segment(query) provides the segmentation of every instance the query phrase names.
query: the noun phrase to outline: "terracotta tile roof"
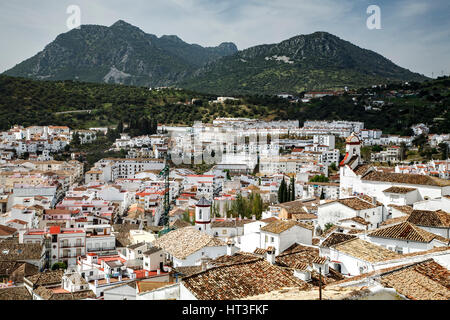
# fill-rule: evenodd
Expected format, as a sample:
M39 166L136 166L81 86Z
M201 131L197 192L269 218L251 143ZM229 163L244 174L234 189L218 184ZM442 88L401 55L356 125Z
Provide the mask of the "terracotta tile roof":
M25 277L25 281L30 283L33 287L44 286L59 284L62 282L62 278L64 274L64 271L60 270L57 270L53 271L49 271L35 274L35 275L27 277Z
M256 255L249 253L243 252L239 252L231 256L227 255L225 255L221 256L211 261L210 264L215 267L224 266L242 263L249 262L253 262L261 260L262 258Z
M256 248L253 253L257 255L265 255L267 251L266 249L260 248Z
M176 219L176 220L170 223L170 227L173 227L177 229L187 227L192 226L192 224L186 221L178 219Z
M264 231L272 233L279 234L295 226L298 226L309 230L313 230L313 226L291 220L283 221L285 220L279 220L270 223L260 229L262 231Z
M279 219L275 217L270 217L265 219L259 220L262 222L268 223L276 221L280 220Z
M323 239L327 238L330 234L339 229L338 228L336 225L333 225L324 232L322 233L320 237Z
M381 284L385 286L394 288L399 293L405 296L409 299L418 300L450 300L450 271L439 264L432 260L428 260L423 262L402 268L397 271L393 271L381 276Z
M331 247L338 251L365 261L372 262L385 261L383 260L401 258L401 255L392 251L366 241L356 238L338 244Z
M348 218L339 220L339 222L352 221L362 225L364 225L366 226L370 224L370 223L365 220L364 218L357 216L356 217Z
M313 260L319 256L319 249L317 248L305 246L298 244L294 244L291 246L276 257L276 261L279 265L287 267L291 267L297 263L304 263L311 264Z
M0 300L32 300L32 296L30 292L23 286L19 287L14 287L2 289L0 289Z
M337 202L342 204L354 210L363 210L376 208L378 206L376 206L369 202L361 199L357 197L353 197L349 198L341 199L329 202L330 203Z
M294 220L298 221L301 220L313 220L318 218L317 215L313 214L309 214L305 213L303 214L299 213L297 214L292 214L291 219Z
M130 230L138 230L140 225L127 223L128 224L114 224L113 227L114 233L116 237L117 246L120 247L125 247L131 244L130 234Z
M397 205L391 205L393 204L389 205L388 206L393 208L406 214L411 214L414 209L413 208L413 207L406 205L401 205L403 206Z
M375 237L394 239L409 241L414 241L428 243L434 239L437 239L441 241L448 242L448 240L435 234L431 233L420 228L409 222L404 222L402 223L387 227L379 228L368 234L368 236Z
M295 200L297 201L286 202L278 205L278 207L285 209L289 214L296 214L300 213L301 214L305 214L306 212L303 208L304 204L302 200Z
M222 240L215 238L192 227L184 227L186 228L177 229L166 234L152 242L153 245L161 248L178 259L184 259L204 247L209 246L225 246L226 244Z
M145 281L138 281L137 284L138 293L148 292L157 289L167 286L173 285L175 283L171 282L163 282Z
M87 290L75 292L70 292L63 290L57 290L41 286L33 292L41 297L45 300L79 300L91 298L89 299L95 299L96 297L95 293L91 290Z
M245 219L243 220L232 220L216 221L212 221L211 224L211 228L231 228L242 227L246 224L251 223L256 221L254 220L249 219Z
M325 257L315 257L312 261L312 263L320 264L324 264L327 260L327 258Z
M14 235L17 231L17 229L2 225L0 225L0 236L10 236Z
M398 187L396 187L394 186L387 189L383 190L383 192L390 193L401 194L405 194L410 192L418 190L416 188Z
M361 178L362 180L371 181L379 181L386 182L407 184L418 185L425 185L442 187L446 186L450 186L450 181L429 176L425 175L413 174L391 173L386 172L372 171Z
M14 241L2 241L0 244L0 261L15 261L36 260L40 260L42 256L43 250L43 245L35 243L33 244L20 244Z
M446 228L450 228L450 213L440 210L435 211L417 210L413 210L407 221L413 224L420 226L429 227Z
M354 169L353 170L356 174L361 176L362 175L363 175L373 166L366 164L362 165L359 165Z
M183 277L189 276L197 273L202 272L202 266L181 266L173 269L174 271L179 273L182 274Z
M309 289L310 285L293 276L292 272L271 264L263 259L258 260L211 268L206 271L187 277L182 280L182 284L199 300L234 300L261 294L287 287L295 287L301 290Z
M320 247L330 247L332 246L348 240L355 239L356 237L355 235L347 234L342 233L334 232L326 239L320 244Z
M381 223L380 226L385 226L389 225L396 224L404 222L408 219L408 216L400 216L402 217L392 218L387 220Z

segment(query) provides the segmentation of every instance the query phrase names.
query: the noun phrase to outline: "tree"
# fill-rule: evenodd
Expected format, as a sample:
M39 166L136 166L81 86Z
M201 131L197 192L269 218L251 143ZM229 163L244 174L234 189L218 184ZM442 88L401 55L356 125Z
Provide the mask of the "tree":
M289 201L294 201L295 199L295 178L293 177L291 177L289 189L290 189L289 196Z
M441 160L444 160L448 159L449 155L449 150L450 146L447 143L443 142L438 144L438 149L441 155Z
M318 182L325 183L329 182L329 178L324 176L325 175L317 175L310 179L310 182Z
M66 263L62 262L57 262L53 264L51 270L61 270L59 269L63 270L67 269L67 267Z
M326 223L324 227L325 227L323 232L326 232L327 231L335 225L331 223Z
M121 120L118 125L117 128L117 130L119 134L122 133L123 133L124 128L122 120Z
M333 162L330 166L329 168L334 171L337 171L336 163Z
M72 144L75 146L79 146L81 144L81 140L78 132L75 132L73 135L72 140Z
M285 183L284 177L280 185L278 192L278 199L279 203L283 203L288 201L288 190L286 182Z
M406 153L407 149L406 144L405 142L402 142L401 141L399 150L400 154L400 161L404 161L404 160L406 157Z

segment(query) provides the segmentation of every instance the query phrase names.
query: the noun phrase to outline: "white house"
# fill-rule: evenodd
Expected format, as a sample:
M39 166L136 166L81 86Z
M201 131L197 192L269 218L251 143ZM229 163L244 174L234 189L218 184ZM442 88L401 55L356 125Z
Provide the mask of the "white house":
M173 262L173 267L186 266L193 266L201 264L202 259L208 258L213 259L227 253L227 247L225 242L221 240L196 229L196 227L184 227L170 232L162 236L153 242L153 246L162 248L168 255L168 259Z
M423 210L413 210L407 220L409 222L420 227L422 229L450 240L450 214L442 210L431 211Z
M386 227L382 227L367 234L364 238L365 240L401 254L411 253L430 250L437 247L447 246L449 244L449 240L443 237L427 231L407 221L405 222Z
M266 249L270 247L275 247L275 254L278 254L282 252L293 244L296 243L312 245L312 239L314 230L313 226L291 220L283 221L285 220L279 220L270 223L260 229L260 243L259 248Z
M351 219L357 217L361 218L368 223L368 229L376 229L383 220L383 206L374 199L374 201L370 202L358 197L350 197L352 198L341 199L325 203L318 207L318 224L322 230L324 229L326 224L330 223L334 225L345 219ZM365 224L362 220L359 222Z

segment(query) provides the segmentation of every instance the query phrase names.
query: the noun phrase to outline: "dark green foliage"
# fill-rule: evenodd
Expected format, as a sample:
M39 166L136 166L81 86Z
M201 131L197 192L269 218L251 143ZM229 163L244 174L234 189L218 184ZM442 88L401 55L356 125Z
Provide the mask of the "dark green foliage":
M280 186L278 192L278 199L279 203L282 203L290 201L290 197L288 187L286 182L283 177L283 179L280 184Z
M329 182L329 178L324 176L325 175L317 175L310 179L310 182L325 182L323 183Z
M202 68L195 77L187 79L180 85L185 88L222 95L229 94L250 94L261 93L278 94L284 92L289 92L293 94L300 94L307 90L344 89L344 87L355 88L392 81L424 81L426 77L397 66L389 60L372 51L360 48L331 34L324 32L317 32L307 35L300 35L276 44L256 46L222 58Z
M144 127L138 122L145 118L151 123L151 132L156 132L157 123L191 125L196 121L210 122L217 117L248 117L275 120L298 119L301 127L306 120L340 120L363 121L368 129L378 128L387 134L400 134L414 124L422 122L429 125L431 133L450 133L450 112L448 112L450 87L444 80L435 80L415 85L414 90L436 87L443 99L433 105L424 102L424 97L413 97L395 98L391 104L384 106L382 112L364 111L363 102L356 104L349 96L317 98L306 104L301 103L293 104L274 96L240 96L242 106L214 104L205 104L201 106L184 104L194 98L200 98L206 102L216 97L182 90L172 90L150 91L144 88L115 85L96 84L67 81L61 82L37 81L0 76L0 130L6 130L16 123L24 126L39 125L66 125L74 129L85 129L106 126L119 129L122 121L125 132L134 129L140 131ZM382 95L376 99L383 99L382 94L399 88L395 85L390 85L376 94ZM342 150L346 145L338 138L335 146ZM69 111L86 111L84 112L59 114Z
M62 262L57 262L52 265L51 270L63 270L67 269L67 267L66 263Z
M241 194L237 194L235 202L234 200L231 207L231 213L232 217L251 218L254 216L258 219L261 219L262 213L264 209L264 205L261 197L259 193L251 193L249 197L247 198L242 197Z
M198 45L185 43L176 36L164 36L160 38L154 35L145 33L141 30L123 21L119 21L110 27L94 25L84 25L79 28L60 35L41 52L11 69L6 74L16 76L30 77L36 79L61 80L74 80L105 83L119 83L129 85L139 85L151 87L155 87L171 85L187 77L205 64L226 55L233 54L238 50L233 43L224 43L217 47L205 48Z

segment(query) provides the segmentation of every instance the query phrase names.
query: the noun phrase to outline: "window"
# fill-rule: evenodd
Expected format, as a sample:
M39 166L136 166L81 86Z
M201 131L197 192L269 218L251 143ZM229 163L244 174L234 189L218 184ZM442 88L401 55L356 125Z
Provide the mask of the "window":
M271 243L275 242L274 241L274 237L271 237Z

